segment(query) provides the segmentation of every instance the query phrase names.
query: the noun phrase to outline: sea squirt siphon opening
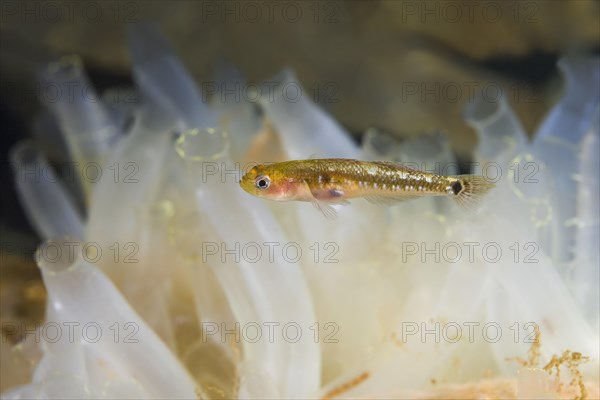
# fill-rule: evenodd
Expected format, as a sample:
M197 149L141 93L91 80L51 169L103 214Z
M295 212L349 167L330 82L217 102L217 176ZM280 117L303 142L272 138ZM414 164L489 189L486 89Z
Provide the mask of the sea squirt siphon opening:
M84 252L93 252L97 250L94 246L84 246L78 239L68 236L59 237L50 239L39 246L34 255L35 261L42 272L54 275L62 273L72 269L76 267ZM90 259L96 256L91 254Z
M182 132L175 142L175 150L179 157L187 161L212 161L222 159L228 157L230 143L227 131L215 128L203 128L201 129L189 129Z
M481 93L468 104L465 110L465 118L469 124L474 127L482 127L490 125L498 119L504 112L505 107L506 107L504 98L501 95L494 98Z

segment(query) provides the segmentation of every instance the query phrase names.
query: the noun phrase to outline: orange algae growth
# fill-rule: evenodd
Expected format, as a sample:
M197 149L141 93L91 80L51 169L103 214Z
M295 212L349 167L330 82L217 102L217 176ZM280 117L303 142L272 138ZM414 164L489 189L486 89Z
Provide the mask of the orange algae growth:
M546 372L551 375L555 372L555 384L558 395L564 390L564 385L561 381L561 366L565 364L571 375L571 380L569 383L569 389L579 388L579 394L574 396L573 400L586 400L588 397L588 392L583 380L583 377L578 368L580 364L588 361L590 357L584 356L578 352L573 352L566 349L560 357L554 354L551 359L542 369ZM537 324L535 326L535 338L528 352L528 360L518 357L506 359L509 361L515 361L524 367L529 368L539 368L539 363L541 343L540 340L541 333Z
M327 400L332 399L348 391L357 386L369 378L370 374L367 370L350 381L343 384L333 389L327 393L322 397L322 400Z
M536 323L534 326L535 337L534 335L534 340L528 351L528 356L527 360L520 357L516 357L507 359L507 361L515 361L524 367L529 368L533 368L537 367L539 363L541 343L540 340L541 333L539 327Z
M589 361L589 357L585 356L578 352L572 352L569 350L565 350L561 356L553 355L550 361L543 369L551 375L553 370L556 372L556 383L558 394L563 390L563 383L560 382L561 365L565 364L571 375L571 379L569 386L579 388L579 396L574 397L574 400L586 400L588 395L583 379L582 375L578 368L579 364Z

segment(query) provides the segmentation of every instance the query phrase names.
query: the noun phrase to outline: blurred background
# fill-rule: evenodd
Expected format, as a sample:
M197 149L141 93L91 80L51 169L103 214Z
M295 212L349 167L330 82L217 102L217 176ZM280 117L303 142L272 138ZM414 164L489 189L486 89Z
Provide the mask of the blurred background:
M531 134L560 95L563 86L555 62L567 54L598 54L600 50L600 1L498 1L460 2L375 0L367 1L173 1L101 1L81 2L45 1L3 1L0 6L0 138L1 180L0 225L0 321L42 321L45 291L31 255L39 242L19 205L7 156L9 148L18 141L31 135L34 116L42 109L38 100L44 89L37 81L41 67L62 55L78 54L98 92L110 87L133 85L124 32L126 25L154 20L205 93L215 93L214 88L204 83L214 80L216 67L228 64L240 69L248 82L261 82L285 67L294 69L302 85L310 92L311 97L358 138L371 126L402 138L441 130L447 134L458 157L466 162L476 144L475 132L464 123L462 111L476 89L489 88L492 97L500 86L527 131ZM3 339L16 343L22 334L3 332ZM7 252L7 244L18 247ZM211 101L220 101L217 93Z

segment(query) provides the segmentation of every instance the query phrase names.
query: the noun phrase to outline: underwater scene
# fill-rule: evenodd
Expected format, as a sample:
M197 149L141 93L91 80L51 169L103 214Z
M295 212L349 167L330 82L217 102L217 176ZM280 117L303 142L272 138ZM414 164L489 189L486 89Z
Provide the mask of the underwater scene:
M3 161L0 259L1 399L598 399L600 391L600 2L426 2L377 1L249 2L234 1L163 2L4 2L2 68ZM34 46L28 29L46 37Z

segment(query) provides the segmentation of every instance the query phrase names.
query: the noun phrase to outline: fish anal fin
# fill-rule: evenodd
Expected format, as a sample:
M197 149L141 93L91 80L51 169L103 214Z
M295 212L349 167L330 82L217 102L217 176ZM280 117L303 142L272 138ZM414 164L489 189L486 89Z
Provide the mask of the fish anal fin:
M368 201L373 204L391 206L403 201L411 200L423 196L413 195L371 195L363 197Z

